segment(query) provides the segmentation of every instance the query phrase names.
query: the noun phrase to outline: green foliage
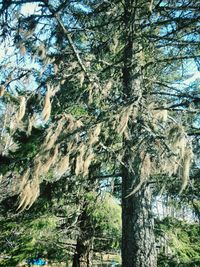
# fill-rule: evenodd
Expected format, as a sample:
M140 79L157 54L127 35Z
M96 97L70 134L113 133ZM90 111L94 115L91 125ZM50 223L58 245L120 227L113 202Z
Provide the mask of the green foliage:
M156 230L158 236L163 236L164 233L167 242L167 246L169 246L170 250L169 256L162 252L160 253L159 258L159 266L170 266L168 267L177 266L199 266L200 262L200 238L199 240L200 232L199 225L194 223L187 223L174 218L168 217L162 221L157 224L158 229Z
M96 241L95 246L98 251L104 250L108 250L112 249L116 250L120 249L121 229L121 208L117 200L113 196L108 193L104 193L102 196L98 197L95 202L96 194L87 194L87 199L90 201L87 210L89 214L91 222L94 228L94 234Z
M49 215L36 218L23 219L20 223L20 218L6 219L0 221L1 232L0 251L1 255L5 255L5 257L3 256L0 261L0 266L16 266L20 262L24 260L30 258L38 256L36 255L46 256L51 247L53 247L56 241L56 237L57 217Z
M11 151L7 157L11 160L10 161L14 163L16 162L16 157L17 159L17 163L21 162L25 167L27 162L28 163L38 152L41 148L41 142L43 131L42 129L38 129L34 128L32 132L31 136L27 136L26 132L24 131L19 130L13 135L13 139L17 146L16 150L12 152ZM22 166L19 164L18 165L17 167L15 163L16 170L17 169L18 171Z
M82 116L87 116L88 114L88 112L85 106L81 105L74 105L70 107L67 109L67 113L68 112L76 118L78 118Z

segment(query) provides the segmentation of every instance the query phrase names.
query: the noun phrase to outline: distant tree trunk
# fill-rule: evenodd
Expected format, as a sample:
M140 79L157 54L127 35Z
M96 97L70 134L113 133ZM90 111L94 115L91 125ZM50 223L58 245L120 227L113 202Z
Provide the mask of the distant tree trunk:
M89 240L88 241L86 253L86 267L92 267L93 251L93 237Z
M80 261L82 253L82 245L79 239L77 241L76 248L73 259L73 263L72 267L80 267L81 265L80 266Z
M72 267L84 267L84 266L88 267L92 267L93 252L94 236L94 232L93 225L87 210L87 206L89 202L86 199L82 207L82 212L79 216L78 220L79 226L79 235L77 239L77 241L75 253L73 259L73 263ZM97 164L90 167L90 169L88 179L90 182L89 187L85 189L87 190L84 192L90 192L95 189L98 185L98 181L95 177L99 172L100 166L101 165Z
M93 247L93 238L87 241L84 240L84 241L78 238L76 246L76 250L73 259L73 267L81 267L85 266L88 267L92 267L92 258L93 250L92 245Z
M77 239L76 249L74 254L72 267L82 267L84 266L88 267L92 267L93 246L93 233L91 223L88 216L86 208L87 204L85 203L83 207L83 210L78 219L80 223L79 226L80 231L79 236Z
M136 185L141 181L140 172L140 163L141 165L140 154L141 150L138 146L142 121L140 114L142 114L146 104L143 95L144 87L143 74L141 60L143 49L142 41L140 35L140 13L144 12L144 1L136 0L125 0L124 9L124 37L125 43L123 63L124 63L123 74L123 87L124 101L128 106L131 102L138 110L137 120L129 118L129 123L130 139L128 140L124 136L124 148L125 154L123 159L124 165L122 168L122 267L156 267L157 265L153 225L153 221L151 213L151 195L150 188L144 183L141 187L138 192L127 198L127 196ZM131 149L133 146L137 147L134 157Z

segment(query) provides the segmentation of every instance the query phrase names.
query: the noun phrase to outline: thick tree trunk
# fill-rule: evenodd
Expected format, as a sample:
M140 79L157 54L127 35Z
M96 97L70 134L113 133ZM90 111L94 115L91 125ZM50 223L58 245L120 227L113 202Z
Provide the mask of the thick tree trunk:
M137 117L133 118L129 117L129 123L128 125L130 134L129 141L124 137L124 148L125 154L123 160L124 164L122 172L122 267L156 267L157 265L154 234L153 227L153 219L151 213L151 194L150 189L145 182L143 183L144 177L141 177L141 161L142 163L141 153L147 153L145 150L145 146L141 147L138 145L141 141L141 137L144 132L142 115L145 110L146 100L143 96L144 87L142 62L143 54L143 43L142 43L140 23L144 15L146 3L145 1L135 0L125 0L124 5L124 35L125 45L123 63L124 61L123 76L123 86L124 102L128 105L132 104L137 110ZM126 196L139 184L143 184L140 188L136 193L128 197ZM133 152L132 148L134 148L134 156Z
M128 177L128 175L124 175L122 182L122 267L156 267L157 263L155 245L155 241L153 227L153 219L151 213L151 194L149 186L143 186L134 196L127 197L127 193L129 193L131 188L134 177Z

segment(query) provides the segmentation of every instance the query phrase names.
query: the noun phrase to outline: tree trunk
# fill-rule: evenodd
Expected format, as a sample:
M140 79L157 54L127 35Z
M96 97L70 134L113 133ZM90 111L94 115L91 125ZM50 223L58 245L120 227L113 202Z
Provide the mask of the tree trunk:
M93 230L90 219L88 216L87 211L87 202L85 202L82 209L82 213L80 215L78 220L79 222L79 235L77 239L77 241L75 253L73 259L73 263L72 267L84 267L84 266L88 267L92 267L93 247Z
M142 148L138 145L141 141L141 137L144 131L142 127L143 120L142 115L145 112L146 100L143 96L144 87L142 62L143 52L143 46L140 31L141 31L140 22L143 15L142 14L145 10L146 1L137 0L125 0L124 9L124 37L125 43L123 59L124 66L123 69L123 89L124 101L129 106L131 102L136 107L137 111L137 118L133 118L129 117L129 128L130 136L127 140L124 135L124 148L125 154L123 160L124 164L122 167L122 267L156 267L157 265L153 224L153 219L151 213L151 191L149 187L145 182L136 193L131 196L127 197L131 190L137 186L144 179L141 175L141 152L146 148ZM133 156L133 147L135 148Z
M82 253L82 247L81 243L83 242L80 242L79 237L77 241L75 253L73 259L73 263L72 267L80 267L81 265L80 266L80 261Z
M156 267L157 263L155 245L155 241L153 227L153 220L151 212L151 194L149 186L143 186L134 196L126 197L129 192L132 185L133 178L124 174L122 182L122 267Z
M72 267L84 267L82 266L88 267L92 267L93 249L93 237L90 238L92 239L86 240L82 240L78 238L77 240L76 249L73 259L73 263Z
M93 238L92 236L90 240L88 240L87 245L86 254L85 259L86 257L86 267L92 267L93 263L92 265L93 253Z

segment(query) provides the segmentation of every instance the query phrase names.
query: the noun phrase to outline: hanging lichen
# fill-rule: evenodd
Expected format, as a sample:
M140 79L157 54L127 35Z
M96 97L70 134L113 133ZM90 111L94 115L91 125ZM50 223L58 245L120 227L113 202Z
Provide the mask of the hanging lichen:
M107 97L109 94L111 90L113 85L113 81L110 80L104 85L102 93L104 97Z
M20 98L20 102L19 109L16 115L16 119L18 123L21 121L25 114L26 106L26 100L24 96L21 96Z
M120 134L123 134L125 130L127 127L130 115L131 115L132 110L132 106L133 105L129 106L123 109L120 116L119 123L117 128L117 132Z
M3 97L5 92L5 88L2 84L0 87L0 97Z
M21 212L26 209L29 209L33 204L38 197L39 195L39 180L37 179L33 179L35 180L28 181L21 192L19 197L20 199L18 207L18 210Z
M86 146L83 143L80 147L80 148L78 152L79 153L77 157L76 158L76 165L75 172L76 176L81 175L79 174L83 173L84 163L84 156L87 150Z
M154 122L155 124L156 122L154 121L165 122L166 122L168 118L168 111L165 109L161 110L153 110L152 112L153 118L152 118Z
M30 117L29 116L28 121L27 136L31 135L32 129L34 125L35 121L35 116L34 115Z
M30 168L28 168L23 174L20 178L20 180L19 187L20 185L19 189L21 192L27 182L30 176Z
M62 130L65 123L65 118L61 118L58 122L57 126L54 130L53 125L50 126L47 132L47 134L44 141L43 146L44 149L46 150L50 150L54 145L58 138L61 133Z
M45 59L46 57L46 50L44 45L42 43L38 48L38 55L41 59Z
M83 165L83 170L82 168L83 176L87 177L85 176L87 176L89 172L89 168L91 164L92 160L93 160L95 155L91 152L93 151L89 151L89 155L85 158Z
M95 144L99 141L99 137L101 130L101 123L98 123L96 127L95 127L93 131L90 132L92 133L90 133L88 142L89 146L93 146Z
M19 47L20 53L22 56L26 54L26 48L24 44L22 43L20 43Z
M51 103L50 99L51 95L51 92L48 90L45 97L44 104L42 112L42 117L45 122L47 122L49 120L51 113Z
M182 182L181 184L181 188L179 194L181 194L185 189L188 184L189 180L189 176L191 164L193 159L193 152L191 148L190 147L186 149L182 160L182 164L180 174Z
M69 155L65 155L67 156L62 157L60 160L58 165L55 170L55 174L56 176L61 177L69 170L69 163L70 165L69 159Z
M153 9L153 4L154 0L150 0L149 6L149 10L151 14Z
M150 166L152 165L149 153L145 153L143 150L140 154L141 163L140 164L140 174L138 178L139 178L138 184L131 190L131 194L130 192L126 197L130 197L130 196L135 194L140 190L142 186L149 177L150 176L152 167Z
M172 152L176 154L179 154L181 158L184 156L184 152L187 145L188 139L187 141L187 136L183 128L179 125L176 125L172 127L169 132L169 141L173 151Z
M80 72L80 75L79 73L78 77L80 80L80 87L82 87L85 79L85 73L84 72Z
M50 168L55 165L56 161L58 160L57 155L58 157L58 151L59 145L56 145L55 149L54 149L53 153L48 156L48 160L43 164L42 168L42 172L43 174L47 174Z

